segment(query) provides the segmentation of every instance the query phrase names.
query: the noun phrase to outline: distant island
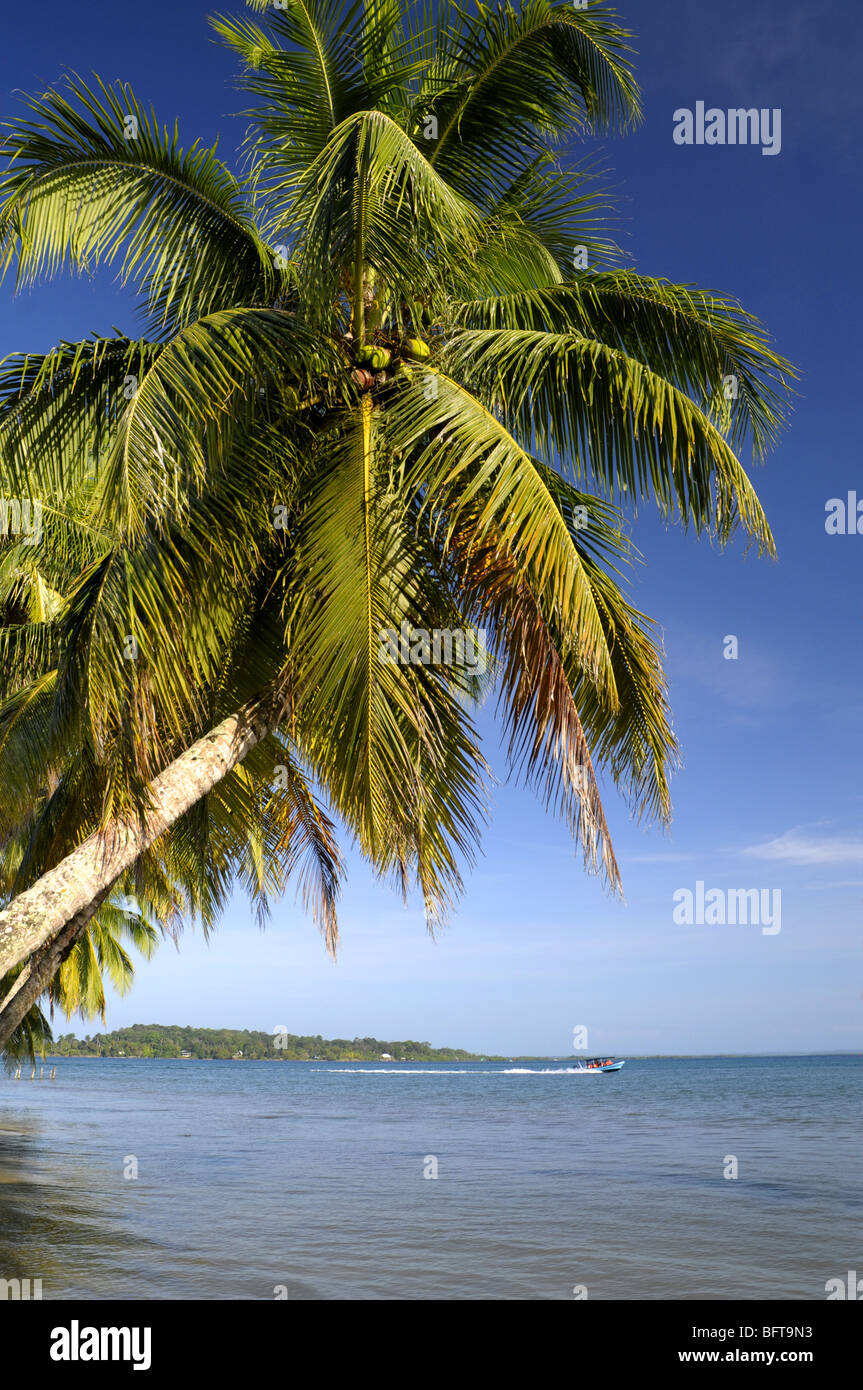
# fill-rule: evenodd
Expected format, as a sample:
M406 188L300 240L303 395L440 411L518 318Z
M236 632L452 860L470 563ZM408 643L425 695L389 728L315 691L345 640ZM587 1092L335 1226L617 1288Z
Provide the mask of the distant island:
M295 1035L288 1032L197 1028L172 1025L138 1025L80 1039L71 1033L60 1036L46 1050L50 1057L179 1059L184 1060L236 1060L462 1062L489 1061L547 1062L579 1065L579 1053L559 1055L513 1053L508 1055L478 1054L459 1049L433 1048L428 1042L380 1040L375 1038L325 1039L319 1035ZM628 1053L630 1061L730 1060L753 1057L860 1056L857 1049L836 1049L828 1052L730 1053ZM609 1048L602 1055L612 1055Z
M318 1035L306 1036L287 1033L138 1024L131 1027L79 1039L70 1033L58 1037L49 1049L52 1056L103 1058L125 1058L339 1061L459 1061L498 1060L457 1049L433 1048L428 1042L406 1041L384 1041L373 1038L325 1039Z

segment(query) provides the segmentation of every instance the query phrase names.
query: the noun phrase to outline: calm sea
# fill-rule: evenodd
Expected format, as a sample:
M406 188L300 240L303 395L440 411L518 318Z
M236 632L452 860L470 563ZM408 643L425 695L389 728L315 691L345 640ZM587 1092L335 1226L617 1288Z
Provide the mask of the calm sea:
M58 1060L55 1083L0 1078L0 1278L42 1278L44 1299L271 1299L280 1285L291 1299L572 1299L578 1286L592 1299L825 1299L825 1281L863 1267L863 1194L860 1181L861 1057L630 1060L619 1075L573 1075L566 1063L376 1064Z

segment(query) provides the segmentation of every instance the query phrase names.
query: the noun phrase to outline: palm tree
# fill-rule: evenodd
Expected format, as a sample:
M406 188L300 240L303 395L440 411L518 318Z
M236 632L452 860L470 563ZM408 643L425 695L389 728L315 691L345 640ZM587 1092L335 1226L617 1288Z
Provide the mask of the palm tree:
M171 889L178 911L216 912L239 874L262 904L300 867L307 897L332 945L341 861L322 796L379 874L420 888L432 926L457 894L487 807L489 778L471 718L476 701L494 689L513 767L570 826L589 866L620 885L593 766L603 768L639 816L669 817L669 775L676 759L656 628L626 597L622 580L633 559L621 506L653 501L664 516L727 541L737 526L772 553L769 525L737 453L748 443L758 461L779 434L790 370L754 319L728 298L640 275L626 265L603 225L608 199L592 172L572 162L566 142L589 133L627 129L641 114L626 32L608 9L530 0L493 9L309 0L251 1L267 20L213 19L213 28L240 56L250 108L242 178L198 144L187 150L124 85L79 80L28 102L28 114L6 128L7 169L0 180L0 270L29 285L43 276L113 265L139 295L144 333L62 343L50 353L8 357L0 370L0 476L5 495L42 502L44 533L7 542L0 596L6 604L0 713L0 817L14 849L0 920L0 978L24 965L32 992L50 980L61 944L75 941L126 874ZM492 659L486 675L456 664L381 660L385 632L483 629Z
M106 1021L105 975L121 996L131 988L135 972L133 963L123 943L128 939L146 960L151 957L159 939L159 931L152 921L137 913L128 913L121 904L112 903L104 905L62 951L60 965L54 964L47 990L43 982L38 989L27 989L23 997L13 992L14 986L25 972L21 967L7 976L7 989L11 997L4 1007L4 1017L0 1020L6 1039L3 1047L7 1068L25 1057L34 1060L37 1052L44 1053L52 1039L51 1027L39 1004L31 1001L45 992L51 1014L57 1006L69 1017L73 1012L88 1020L97 1016ZM13 1015L21 1020L13 1023Z

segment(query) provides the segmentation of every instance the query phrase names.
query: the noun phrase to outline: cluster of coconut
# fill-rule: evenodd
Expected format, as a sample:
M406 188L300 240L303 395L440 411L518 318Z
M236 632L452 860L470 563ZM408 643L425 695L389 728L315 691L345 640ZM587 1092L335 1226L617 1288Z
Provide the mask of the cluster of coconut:
M353 377L362 390L370 390L374 385L383 386L395 376L411 379L412 373L410 362L403 359L425 360L430 356L430 348L423 339L411 338L403 341L400 346L399 356L393 366L393 354L388 348L371 345L363 345L355 352Z

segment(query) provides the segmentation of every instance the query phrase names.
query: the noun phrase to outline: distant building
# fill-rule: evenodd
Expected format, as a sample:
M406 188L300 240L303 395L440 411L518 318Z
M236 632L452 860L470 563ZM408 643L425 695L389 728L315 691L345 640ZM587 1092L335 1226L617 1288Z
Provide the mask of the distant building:
M390 1061L394 1059L389 1053L384 1053L380 1055L380 1060L385 1061Z

